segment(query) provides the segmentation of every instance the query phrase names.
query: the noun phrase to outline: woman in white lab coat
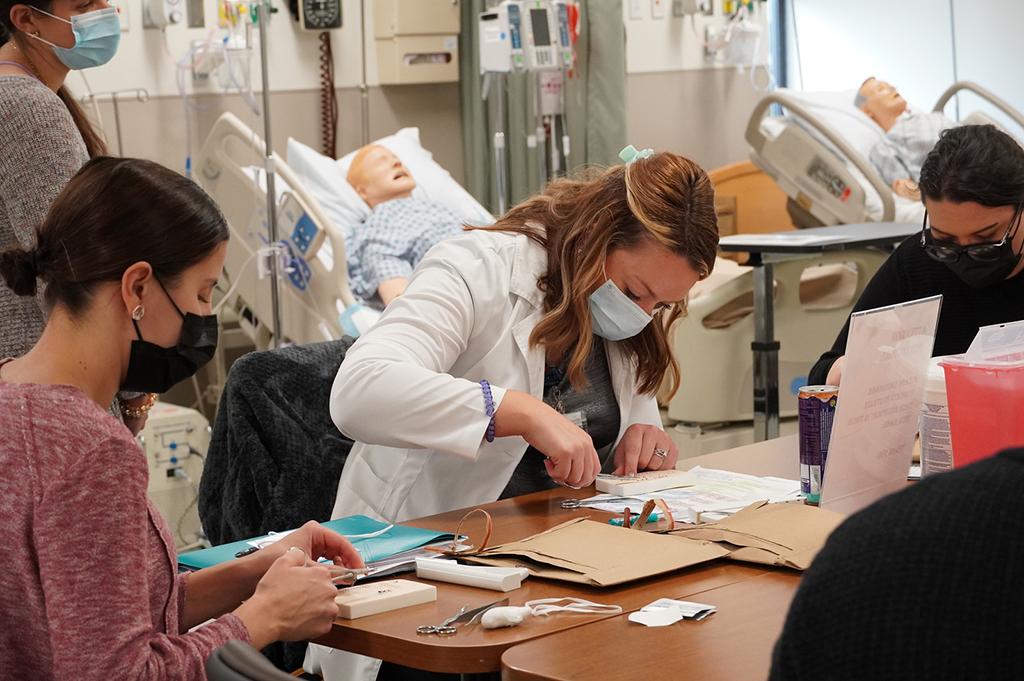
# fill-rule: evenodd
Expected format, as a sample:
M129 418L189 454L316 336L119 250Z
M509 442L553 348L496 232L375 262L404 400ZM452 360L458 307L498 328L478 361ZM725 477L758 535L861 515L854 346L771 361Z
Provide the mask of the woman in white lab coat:
M390 305L381 320L348 353L333 386L330 409L337 427L356 441L341 478L334 516L361 513L394 522L496 500L506 489L528 449L536 451L539 465L552 482L573 486L589 485L602 468L623 472L674 467L677 450L662 429L654 396L666 373L679 381L664 329L682 313L689 289L713 268L718 239L712 187L703 169L682 156L647 151L588 180L557 180L541 194L514 208L493 227L473 230L437 245L423 260L404 294ZM520 476L520 487L528 491L534 476ZM602 442L594 443L594 429L604 430Z
M490 228L474 229L436 245L420 263L403 295L390 304L379 322L350 349L333 385L330 412L338 428L357 442L346 461L332 518L358 513L393 522L495 501L503 494L527 492L554 484L588 486L602 469L622 473L674 467L678 451L662 428L654 395L667 374L675 385L679 376L664 330L683 313L689 288L712 271L719 239L712 187L705 172L691 160L671 153L634 152L632 160L584 180L557 179L541 194L521 203Z

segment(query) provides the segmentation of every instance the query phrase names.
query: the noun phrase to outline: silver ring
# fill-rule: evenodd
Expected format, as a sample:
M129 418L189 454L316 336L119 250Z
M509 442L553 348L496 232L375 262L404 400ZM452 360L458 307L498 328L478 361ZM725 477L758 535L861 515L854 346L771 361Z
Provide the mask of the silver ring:
M662 459L667 459L667 450L660 448L655 448L654 455Z

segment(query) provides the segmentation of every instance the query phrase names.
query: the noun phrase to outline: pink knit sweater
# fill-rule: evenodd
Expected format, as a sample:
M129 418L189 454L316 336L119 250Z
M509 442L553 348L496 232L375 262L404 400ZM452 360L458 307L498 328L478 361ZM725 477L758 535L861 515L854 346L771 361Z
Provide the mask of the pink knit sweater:
M77 681L109 681L115 679L204 679L203 664L212 650L230 639L248 640L248 632L236 616L228 614L193 632L181 633L188 576L177 574L176 553L167 523L146 497L148 470L146 459L126 428L75 388L67 386L0 383L0 659L0 679L73 679Z

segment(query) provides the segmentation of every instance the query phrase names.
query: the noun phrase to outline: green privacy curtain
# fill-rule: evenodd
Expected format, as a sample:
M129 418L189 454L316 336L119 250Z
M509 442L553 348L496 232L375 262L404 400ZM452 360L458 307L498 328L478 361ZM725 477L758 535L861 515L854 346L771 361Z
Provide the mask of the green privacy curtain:
M482 79L479 72L478 39L478 14L497 2L482 0L463 0L460 54L460 87L467 189L495 214L498 209L492 143L499 117L506 136L506 163L509 193L507 206L511 206L535 192L540 183L537 153L544 153L543 148L527 149L527 138L535 128L534 115L535 75L527 73L506 75L502 111L497 111L482 99ZM569 128L571 152L569 162L571 168L587 165L607 165L617 162L617 153L626 144L625 93L625 38L621 0L581 0L580 5L580 34L576 47L575 77L568 79L565 94L565 117Z

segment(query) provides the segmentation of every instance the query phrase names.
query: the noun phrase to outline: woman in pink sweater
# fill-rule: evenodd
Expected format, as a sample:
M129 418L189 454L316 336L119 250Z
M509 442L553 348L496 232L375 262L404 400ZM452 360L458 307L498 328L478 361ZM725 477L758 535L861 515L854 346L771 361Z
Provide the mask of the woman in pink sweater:
M328 632L337 612L329 569L308 559L323 556L353 568L363 565L356 551L340 536L312 522L271 547L211 569L180 575L168 525L146 498L148 463L128 430L105 410L119 389L159 393L192 374L212 356L218 334L209 299L224 262L228 232L218 207L194 183L156 164L132 159L97 158L87 163L55 201L30 251L15 249L0 254L0 276L19 295L33 295L41 278L50 318L40 339L25 356L0 362L0 542L4 548L0 582L0 677L99 681L113 679L202 679L204 661L212 650L231 638L248 641L258 648L280 639L297 641Z

